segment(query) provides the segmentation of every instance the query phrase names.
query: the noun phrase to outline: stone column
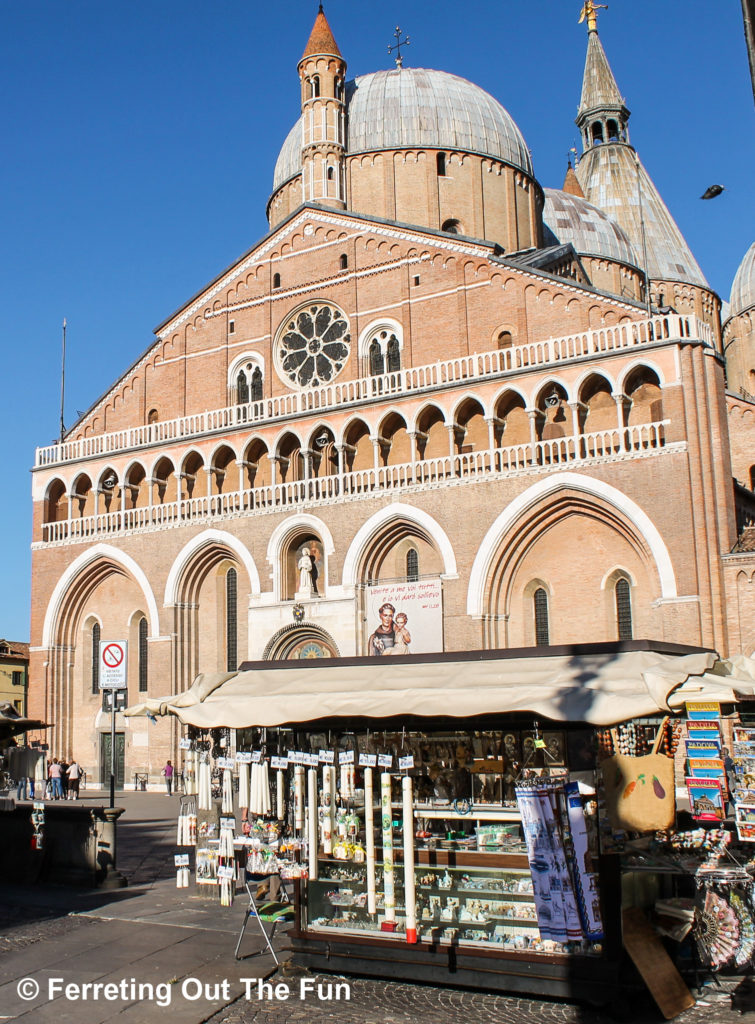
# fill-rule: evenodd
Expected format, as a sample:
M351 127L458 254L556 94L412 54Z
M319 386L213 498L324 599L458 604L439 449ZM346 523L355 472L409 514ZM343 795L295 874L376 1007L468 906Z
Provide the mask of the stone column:
M617 412L617 423L619 434L619 450L623 453L627 451L626 438L625 409L626 397L623 393L613 393L612 396L616 402Z
M538 464L537 451L537 443L536 420L539 413L537 409L526 409L530 424L530 443L531 451L530 464L534 465Z
M580 425L579 420L579 411L582 404L578 401L570 401L568 404L571 410L572 416L573 449L574 457L578 459L584 457L586 453L586 448L582 442Z

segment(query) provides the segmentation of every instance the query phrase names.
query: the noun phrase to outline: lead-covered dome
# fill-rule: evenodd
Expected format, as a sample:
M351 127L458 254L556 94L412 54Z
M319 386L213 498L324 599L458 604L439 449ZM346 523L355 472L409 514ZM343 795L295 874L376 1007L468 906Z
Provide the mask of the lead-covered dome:
M502 105L484 90L463 78L442 71L404 68L377 72L359 77L347 84L347 154L396 149L425 149L456 150L491 157L533 176L530 154L519 128ZM285 140L276 163L273 187L274 191L301 171L302 128L300 118Z
M545 201L543 215L545 233L544 244L571 243L578 254L601 257L638 267L637 259L630 241L624 230L601 210L582 197L556 189L544 188ZM554 237L548 238L548 230Z
M755 305L755 241L747 251L736 273L732 287L730 299L730 315L735 316Z

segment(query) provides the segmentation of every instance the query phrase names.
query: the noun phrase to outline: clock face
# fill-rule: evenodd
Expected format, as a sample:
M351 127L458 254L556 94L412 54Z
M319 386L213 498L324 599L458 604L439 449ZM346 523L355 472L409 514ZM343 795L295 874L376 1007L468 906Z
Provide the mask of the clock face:
M275 354L278 372L285 382L300 388L314 388L330 382L341 372L350 353L350 342L349 325L343 313L332 304L318 303L301 308L290 318L286 320L280 331Z

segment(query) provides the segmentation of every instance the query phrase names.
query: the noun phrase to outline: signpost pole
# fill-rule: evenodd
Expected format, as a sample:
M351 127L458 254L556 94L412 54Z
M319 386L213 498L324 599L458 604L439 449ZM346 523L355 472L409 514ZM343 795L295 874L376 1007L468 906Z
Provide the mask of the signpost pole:
M110 690L111 700L111 747L110 770L110 800L109 807L114 809L115 785L115 757L116 701L116 690Z
M116 760L116 713L117 705L116 698L119 693L124 693L124 707L127 687L127 641L100 641L100 688L104 691L110 693L111 705L111 724L110 781L110 798L109 809L115 809Z

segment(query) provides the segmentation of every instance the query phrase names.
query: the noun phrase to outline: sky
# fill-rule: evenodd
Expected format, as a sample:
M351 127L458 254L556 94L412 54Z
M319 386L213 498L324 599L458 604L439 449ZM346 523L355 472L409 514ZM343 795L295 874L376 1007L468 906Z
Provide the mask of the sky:
M55 441L60 431L61 324L67 318L65 422L69 427L153 341L153 328L266 233L265 209L278 150L300 110L297 65L317 13L317 3L301 0L272 4L226 0L1 0L0 83L3 158L0 162L0 285L2 291L4 368L0 406L7 475L0 513L5 585L0 590L0 638L28 641L30 609L31 477L35 448ZM631 139L713 288L727 300L736 268L755 237L755 114L738 0L612 0L598 22L602 42L630 111ZM351 77L392 66L387 50L397 24L410 36L405 65L441 69L473 80L505 106L525 135L541 185L561 187L570 147L579 145L574 119L579 101L587 35L578 18L582 0L476 0L386 0L372 4L327 0L324 8ZM725 185L723 196L706 203L698 198L712 182Z

